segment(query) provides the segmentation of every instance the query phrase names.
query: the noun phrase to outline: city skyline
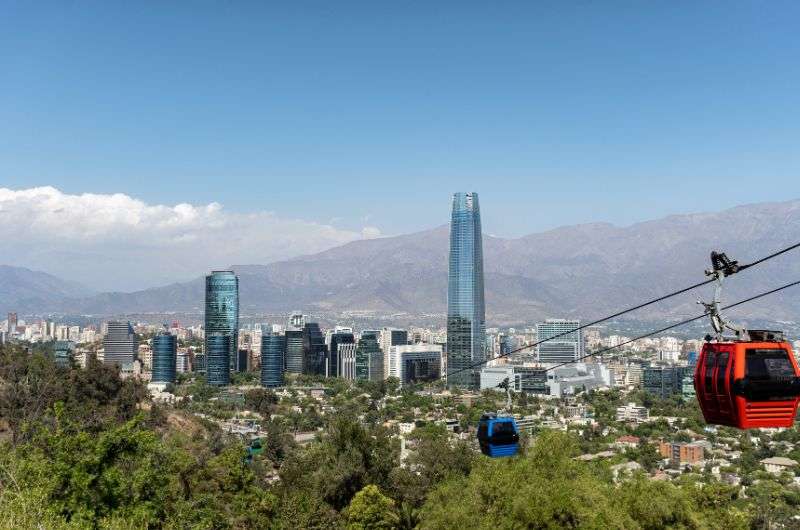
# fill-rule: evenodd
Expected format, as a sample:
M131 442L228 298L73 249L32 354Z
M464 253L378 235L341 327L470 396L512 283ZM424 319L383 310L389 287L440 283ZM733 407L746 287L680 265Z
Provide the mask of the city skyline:
M800 4L786 0L765 3L509 2L181 2L149 3L14 1L0 5L0 402L0 528L384 528L795 528L800 506L800 97Z

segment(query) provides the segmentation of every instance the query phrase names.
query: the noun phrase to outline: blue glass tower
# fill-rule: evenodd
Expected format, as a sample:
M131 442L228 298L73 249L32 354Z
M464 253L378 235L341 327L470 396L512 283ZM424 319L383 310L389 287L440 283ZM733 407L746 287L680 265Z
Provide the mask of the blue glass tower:
M226 359L231 369L238 370L238 334L239 300L238 277L231 271L213 271L210 275L206 276L205 305L205 325L207 362L210 369L211 362L209 351L208 337L217 334L229 336L227 357Z
M477 387L479 368L465 370L473 363L485 360L485 313L482 238L479 203L477 193L457 193L453 195L450 239L449 266L447 333L447 380L449 385L468 387Z
M277 387L283 385L284 359L286 348L286 337L282 334L263 332L261 340L261 385L265 387Z
M231 337L229 334L216 333L206 336L205 344L206 348L206 376L208 384L218 386L224 386L229 384L230 380L230 353Z
M176 377L177 337L165 331L163 331L154 336L152 343L152 382L157 383L175 383Z

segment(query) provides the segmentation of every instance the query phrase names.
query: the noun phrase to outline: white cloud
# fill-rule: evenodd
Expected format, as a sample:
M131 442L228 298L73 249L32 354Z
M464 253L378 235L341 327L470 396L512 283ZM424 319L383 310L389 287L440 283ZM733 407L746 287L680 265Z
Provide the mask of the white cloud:
M295 219L282 219L270 212L240 213L228 212L219 204L193 205L184 203L173 205L152 205L123 194L65 194L51 186L19 190L0 188L0 222L5 228L6 238L0 256L0 263L23 266L52 273L93 285L98 289L133 289L190 278L210 269L238 264L264 263L322 250L354 240L379 236L381 231L368 225L361 233L337 229L333 226Z
M377 238L381 236L381 232L379 228L372 226L366 226L361 229L361 234L364 239L370 239Z

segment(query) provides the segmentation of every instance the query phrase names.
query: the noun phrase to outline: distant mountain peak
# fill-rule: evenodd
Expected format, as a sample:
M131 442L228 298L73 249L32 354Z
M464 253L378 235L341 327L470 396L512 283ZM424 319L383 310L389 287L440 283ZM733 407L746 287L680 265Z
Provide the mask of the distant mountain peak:
M484 236L487 314L490 323L531 322L543 317L562 316L593 318L702 279L710 250L723 250L743 263L800 240L800 200L733 207L719 212L675 215L625 226L597 222L562 227L513 239ZM239 275L242 313L287 312L300 307L310 311L373 311L378 313L443 314L446 309L447 284L448 224L415 233L355 241L322 252L264 265L250 264L232 266ZM52 293L18 281L9 287L9 275L0 273L0 308L32 312L116 313L203 310L203 278L138 292L83 296L54 289ZM726 295L731 300L800 278L800 253L786 256L732 280ZM742 314L762 318L800 320L800 295L787 294L754 302ZM643 319L674 317L697 313L695 299L703 293L693 293L672 303L652 307L632 316Z

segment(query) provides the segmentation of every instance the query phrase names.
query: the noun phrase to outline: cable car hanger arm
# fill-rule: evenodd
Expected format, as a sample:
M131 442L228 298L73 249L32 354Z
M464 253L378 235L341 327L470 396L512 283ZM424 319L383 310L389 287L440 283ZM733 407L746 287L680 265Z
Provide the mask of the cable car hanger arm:
M698 299L698 304L703 305L711 320L712 326L716 334L717 341L722 341L725 329L733 330L738 340L749 341L749 335L746 329L742 326L737 325L728 320L722 315L720 306L721 302L721 297L725 278L753 265L739 266L738 261L729 259L724 252L711 251L711 258L712 268L705 271L706 276L712 277L716 284L713 301L710 304Z

